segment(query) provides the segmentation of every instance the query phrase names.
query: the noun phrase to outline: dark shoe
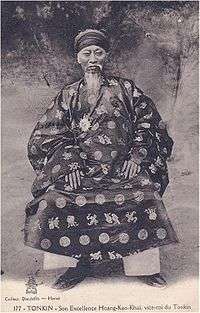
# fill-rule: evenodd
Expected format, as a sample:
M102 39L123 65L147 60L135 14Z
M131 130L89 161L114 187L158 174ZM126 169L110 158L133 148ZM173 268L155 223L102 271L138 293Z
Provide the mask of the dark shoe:
M148 285L153 286L151 287L163 288L163 289L167 287L167 283L163 277L162 278L161 274L157 273L158 274L143 276L138 276L138 278Z
M90 271L89 265L85 262L81 260L80 260L75 268L69 268L64 274L60 276L57 280L52 286L52 288L59 290L68 290L72 288L85 279L89 274L89 269Z

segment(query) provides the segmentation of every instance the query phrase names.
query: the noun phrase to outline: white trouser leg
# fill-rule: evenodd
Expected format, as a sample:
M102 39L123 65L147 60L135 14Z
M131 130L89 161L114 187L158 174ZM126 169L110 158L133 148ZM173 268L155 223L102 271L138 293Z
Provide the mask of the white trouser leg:
M152 275L160 272L160 267L159 248L153 248L155 249L146 250L137 254L128 256L123 258L124 271L126 276ZM45 252L44 255L44 259L43 268L46 270L60 268L76 267L78 260L74 258L62 255L61 255Z
M124 271L126 276L133 276L148 275L152 275L160 272L160 265L159 248L153 248L155 249L146 250L137 254L128 256L123 258Z
M46 252L44 254L43 269L46 270L61 268L76 267L78 260L74 258L62 255L55 254Z

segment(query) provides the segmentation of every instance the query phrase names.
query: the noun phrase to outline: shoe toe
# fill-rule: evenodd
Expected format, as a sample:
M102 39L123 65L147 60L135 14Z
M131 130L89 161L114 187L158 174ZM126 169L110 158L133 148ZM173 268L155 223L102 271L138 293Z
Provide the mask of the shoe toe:
M147 276L145 280L148 285L159 288L163 289L167 287L167 283L164 278L160 275L154 275L150 276L149 277Z
M61 276L63 277L58 278L58 279L52 286L53 289L62 290L68 290L72 288L82 281L83 279L84 281L85 276L71 277Z
M75 280L71 281L56 281L52 286L53 289L60 290L67 290L73 288L78 282Z

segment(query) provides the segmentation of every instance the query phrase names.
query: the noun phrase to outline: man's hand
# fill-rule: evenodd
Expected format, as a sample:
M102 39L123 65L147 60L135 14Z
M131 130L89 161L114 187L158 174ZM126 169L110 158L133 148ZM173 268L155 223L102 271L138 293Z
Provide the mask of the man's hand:
M126 160L123 165L121 172L121 173L125 178L129 178L130 179L134 177L140 170L140 166L138 164L131 160Z
M70 186L73 190L78 188L79 186L80 188L81 182L81 178L83 177L83 173L78 170L74 171L72 171L72 172L65 176L65 181L69 183Z

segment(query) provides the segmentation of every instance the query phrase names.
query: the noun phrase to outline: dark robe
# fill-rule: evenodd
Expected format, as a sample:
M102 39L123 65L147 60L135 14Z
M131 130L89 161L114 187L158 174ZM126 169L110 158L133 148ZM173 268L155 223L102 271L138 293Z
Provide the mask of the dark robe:
M168 183L168 175L166 161L171 154L173 143L167 132L165 124L162 120L152 100L136 87L132 81L114 77L103 77L100 92L96 103L92 109L88 102L86 87L83 79L71 85L65 86L57 96L35 127L28 144L28 157L37 175L32 188L34 199L26 206L25 237L25 244L45 251L77 258L86 257L91 262L121 258L148 249L178 242L176 235L169 219L161 198ZM131 159L139 165L137 175L130 179L124 177L121 172L125 160ZM81 186L76 190L71 189L68 174L78 169L82 174Z

